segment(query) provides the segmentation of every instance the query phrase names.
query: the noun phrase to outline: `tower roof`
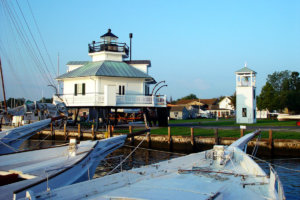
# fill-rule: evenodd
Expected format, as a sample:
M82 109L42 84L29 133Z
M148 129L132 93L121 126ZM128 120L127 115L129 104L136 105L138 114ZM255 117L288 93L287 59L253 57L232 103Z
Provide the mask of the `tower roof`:
M108 32L101 36L100 38L110 37L119 38L111 32L111 29L108 29Z
M236 73L252 73L256 74L256 72L255 71L251 69L246 66L241 69L235 72Z
M90 62L84 65L83 66L69 72L61 75L57 77L57 79L74 78L79 77L96 76L117 77L138 78L145 78L149 79L151 83L155 82L154 78L143 72L124 62L112 61L99 61L97 62Z

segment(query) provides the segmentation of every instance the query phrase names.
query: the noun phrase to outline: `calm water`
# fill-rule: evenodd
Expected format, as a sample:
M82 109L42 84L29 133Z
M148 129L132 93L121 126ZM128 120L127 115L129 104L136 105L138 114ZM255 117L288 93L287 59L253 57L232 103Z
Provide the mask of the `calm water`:
M291 158L282 157L278 158L261 158L273 164L275 164L274 168L277 172L281 180L284 187L285 193L287 199L300 199L300 172L284 169L287 168L292 169L300 171L300 158ZM185 154L180 154L160 151L144 149L142 148L136 150L122 165L122 171L123 170L127 170L141 166L156 163L160 161L166 160L182 156ZM133 148L126 146L117 150L108 156L106 160L102 161L96 170L94 178L100 177L105 175L113 169L119 164L121 159L123 159L129 155ZM22 147L24 148L41 147L45 147L55 144L50 141L45 141L41 142L36 140L31 140L25 142ZM268 164L261 162L257 161L260 166L265 170L268 175L269 169ZM120 166L115 172L120 172L121 168ZM63 143L57 141L54 143L58 144ZM285 168L278 167L280 166Z

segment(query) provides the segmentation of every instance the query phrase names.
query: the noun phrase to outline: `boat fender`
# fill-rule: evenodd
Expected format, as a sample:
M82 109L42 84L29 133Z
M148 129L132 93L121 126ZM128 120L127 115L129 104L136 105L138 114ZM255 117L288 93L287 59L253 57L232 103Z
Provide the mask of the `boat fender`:
M77 142L76 138L70 138L69 146L68 150L69 154L69 156L76 156L76 152L78 147L77 146Z

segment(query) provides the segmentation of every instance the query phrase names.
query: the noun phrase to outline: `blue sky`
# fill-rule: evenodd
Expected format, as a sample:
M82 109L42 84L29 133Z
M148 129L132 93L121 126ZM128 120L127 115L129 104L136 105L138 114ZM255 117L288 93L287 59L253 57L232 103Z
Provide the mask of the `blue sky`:
M49 64L49 72L55 74L57 65L57 54L60 54L60 74L66 71L65 65L68 61L85 60L91 60L87 53L87 44L94 40L99 40L100 35L106 33L107 29L111 28L113 33L119 37L119 41L129 43L128 33L133 32L133 59L149 59L153 63L149 73L158 81L165 79L169 87L161 89L161 92L176 99L194 92L199 98L210 98L233 94L235 90L235 76L234 72L243 67L246 61L249 68L257 72L257 82L258 94L265 83L267 75L274 72L283 70L300 71L300 1L174 1L142 1L124 1L120 0L108 1L32 0L28 0L32 9L42 35L53 65ZM17 2L18 2L47 63L47 57L26 1L6 1L0 5L0 26L1 31L0 36L0 53L5 75L7 97L24 97L34 99L38 99L43 95L50 97L54 91L41 76L34 66L32 57L26 56L28 52L20 40L18 35L9 21L9 16L5 10L8 5L18 11Z

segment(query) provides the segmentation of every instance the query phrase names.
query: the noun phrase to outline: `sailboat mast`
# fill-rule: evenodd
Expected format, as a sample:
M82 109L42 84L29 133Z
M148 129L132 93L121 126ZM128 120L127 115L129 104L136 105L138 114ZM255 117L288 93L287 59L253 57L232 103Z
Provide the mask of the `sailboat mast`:
M3 77L3 73L1 61L1 57L0 60L0 69L2 84L2 88L3 92L4 102L5 111L7 112L6 98L5 91L4 81Z

